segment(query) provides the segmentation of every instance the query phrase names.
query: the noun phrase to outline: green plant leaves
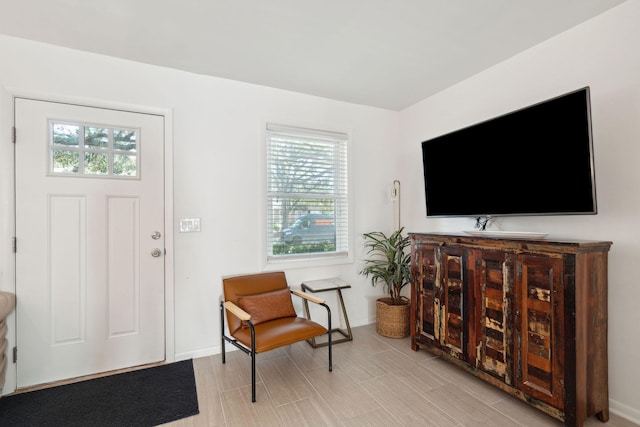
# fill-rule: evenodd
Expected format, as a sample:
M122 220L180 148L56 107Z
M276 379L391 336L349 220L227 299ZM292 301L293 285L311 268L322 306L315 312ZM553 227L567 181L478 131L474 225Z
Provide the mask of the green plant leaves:
M407 236L403 236L404 226L388 236L381 232L372 232L363 234L364 240L364 247L369 258L364 261L364 266L359 273L370 279L373 287L380 283L384 285L385 290L393 300L394 304L401 304L402 299L401 292L402 288L411 283L412 278L410 265L411 261L410 253L405 253L405 249L410 245L410 238Z

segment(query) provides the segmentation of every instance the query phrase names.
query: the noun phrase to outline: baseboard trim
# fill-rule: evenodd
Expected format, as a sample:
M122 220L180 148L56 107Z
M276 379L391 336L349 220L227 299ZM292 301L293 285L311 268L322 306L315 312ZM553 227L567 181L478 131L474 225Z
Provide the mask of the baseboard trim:
M626 419L636 424L640 425L640 409L634 408L630 406L621 403L615 400L609 399L610 412L616 415Z

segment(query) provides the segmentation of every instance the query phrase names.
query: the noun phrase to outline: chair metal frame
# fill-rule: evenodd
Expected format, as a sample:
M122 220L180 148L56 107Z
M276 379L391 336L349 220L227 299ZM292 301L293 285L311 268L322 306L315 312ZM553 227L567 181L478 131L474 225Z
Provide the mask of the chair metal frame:
M257 353L255 347L255 329L251 319L251 315L243 310L231 301L220 301L221 344L222 364L226 363L226 353L225 342L230 343L251 357L251 373L252 395L252 402L256 402L256 369L255 362ZM251 336L251 348L247 347L232 337L225 335L225 311L227 311L242 321L244 321L249 325ZM329 371L332 372L332 341L331 310L324 299L318 298L296 290L291 289L291 294L312 302L325 307L328 315L328 325L327 329L328 341L327 340L329 367Z

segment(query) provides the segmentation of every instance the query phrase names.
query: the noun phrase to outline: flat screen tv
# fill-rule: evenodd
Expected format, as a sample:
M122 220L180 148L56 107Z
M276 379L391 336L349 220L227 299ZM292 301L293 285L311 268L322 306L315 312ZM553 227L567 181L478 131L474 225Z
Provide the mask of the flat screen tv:
M570 214L597 214L589 87L580 89L423 142L422 148L427 217L467 216L559 215Z

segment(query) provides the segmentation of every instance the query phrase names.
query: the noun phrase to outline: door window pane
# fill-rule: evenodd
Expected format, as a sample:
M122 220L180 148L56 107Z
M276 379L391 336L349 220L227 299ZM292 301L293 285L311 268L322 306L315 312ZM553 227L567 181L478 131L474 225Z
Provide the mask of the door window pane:
M114 159L113 171L114 175L135 176L136 172L136 156L131 155L127 155L115 154Z
M70 173L77 174L79 170L79 153L70 151L53 151L53 163L52 168L54 173Z
M114 127L110 127L50 121L50 174L80 176L84 175L134 179L138 177L139 156L137 154L139 142L139 130Z
M84 170L86 174L107 174L109 170L109 158L108 154L100 153L85 153L84 158Z
M77 147L79 144L79 138L80 126L76 125L60 124L53 124L53 144L56 146L73 146Z
M108 148L109 138L109 134L108 129L91 127L85 127L85 137L84 142L86 148Z
M114 141L114 150L132 151L136 151L136 131L114 129L113 133Z

